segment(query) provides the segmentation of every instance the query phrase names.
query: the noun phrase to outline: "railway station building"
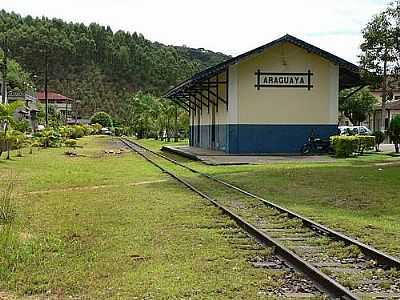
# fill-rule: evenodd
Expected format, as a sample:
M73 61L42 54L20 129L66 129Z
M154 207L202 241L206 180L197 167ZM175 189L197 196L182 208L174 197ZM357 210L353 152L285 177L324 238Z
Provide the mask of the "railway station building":
M176 102L190 113L190 146L223 151L230 154L288 154L299 153L309 136L313 135L324 139L338 132L338 95L340 90L362 85L358 66L290 35L286 35L274 41L202 71L169 90L164 96Z

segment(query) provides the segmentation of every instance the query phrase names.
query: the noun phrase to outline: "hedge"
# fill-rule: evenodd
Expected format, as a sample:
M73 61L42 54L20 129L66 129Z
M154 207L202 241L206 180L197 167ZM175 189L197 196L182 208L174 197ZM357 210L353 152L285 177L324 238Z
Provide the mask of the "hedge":
M346 158L354 155L354 153L363 154L365 150L375 147L375 136L370 136L356 135L354 136L331 136L331 145L335 151L336 157Z

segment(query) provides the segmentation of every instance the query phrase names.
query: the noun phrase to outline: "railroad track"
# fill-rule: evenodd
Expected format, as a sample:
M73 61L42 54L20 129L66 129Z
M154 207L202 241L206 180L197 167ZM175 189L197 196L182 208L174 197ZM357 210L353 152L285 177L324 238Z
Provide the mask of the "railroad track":
M120 139L124 144L161 170L216 206L235 221L241 228L263 245L273 247L275 255L313 282L316 287L333 299L400 299L400 260L375 249L370 246L302 216L263 198L213 176L198 171L166 156L148 149L129 139ZM200 180L206 177L208 180Z

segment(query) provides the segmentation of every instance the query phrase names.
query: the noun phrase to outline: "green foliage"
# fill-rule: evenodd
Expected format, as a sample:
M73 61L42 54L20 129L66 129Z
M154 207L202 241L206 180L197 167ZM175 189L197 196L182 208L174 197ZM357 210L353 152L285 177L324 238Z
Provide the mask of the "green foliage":
M110 27L93 23L88 26L77 23L68 23L58 19L23 17L13 13L8 13L3 10L0 14L0 41L7 34L9 42L10 55L24 67L30 74L43 74L44 66L44 49L48 49L49 73L49 88L81 101L78 111L80 115L89 116L98 110L106 111L121 121L126 120L126 101L133 92L141 90L159 95L164 92L171 86L192 75L199 70L225 60L229 56L200 49L168 46L147 40L142 34L121 31L113 32ZM44 85L43 76L39 76L34 83L42 90Z
M91 123L95 124L99 124L103 126L104 127L111 128L113 125L111 116L108 113L104 112L96 112L91 118Z
M32 82L30 74L24 70L20 64L19 64L14 60L9 58L8 60L7 58L7 79L8 85L12 90L23 91L31 90L33 87L33 82ZM2 49L0 49L0 61L3 62L4 53Z
M52 148L60 147L62 142L62 137L58 130L49 127L39 132L35 133L35 136L38 140L40 147L47 148L49 147Z
M70 135L69 137L73 139L77 139L82 137L85 136L85 128L83 126L79 125L74 125L69 128L71 128Z
M360 62L361 66L364 71L364 77L369 84L374 87L382 87L388 78L384 78L384 75L395 77L398 73L398 62L400 59L400 53L398 45L398 41L400 37L399 25L400 21L400 1L394 1L382 12L373 16L371 20L363 30L363 41L361 45L362 54L360 56ZM386 100L386 94L383 94L383 104ZM387 87L390 91L390 86Z
M120 136L127 135L128 131L128 128L124 127L115 127L114 129L114 133L116 136Z
M362 154L365 152L363 151L373 148L375 145L375 137L373 136L357 135L356 137L358 140L358 144L357 153Z
M388 131L388 134L391 140L394 144L396 153L399 153L400 135L400 115L396 115L396 116L392 118Z
M102 126L100 124L96 123L97 124L92 124L90 125L93 131L92 130L92 134L100 134L101 132Z
M356 137L357 136L332 136L331 139L331 144L335 151L336 157L343 158L349 157L353 155L353 154L356 150L358 146L358 141Z
M152 95L147 93L140 92L128 99L128 107L129 119L124 123L136 134L138 138L150 137L161 138L165 135L168 140L171 136L175 136L178 132L182 132L185 137L189 122L189 121L187 112L177 105L172 102L165 99L161 99Z
M60 112L58 112L55 106L49 103L48 108L48 124L50 127L57 128L61 126L65 123L64 122L63 117ZM37 104L39 111L37 114L37 119L39 123L40 124L44 125L45 123L45 105L40 104L42 103L37 103Z
M0 103L0 122L1 124L5 124L6 127L15 125L14 114L15 111L19 108L23 106L23 102L18 101L7 104Z
M0 137L2 140L0 143L0 155L2 154L3 150L8 150L7 151L7 159L11 158L10 157L10 147L11 149L10 141L11 137L10 133L11 129L15 124L14 116L14 112L20 107L23 106L23 102L17 101L9 104L4 104L0 103L0 124L2 124L4 131L2 135L0 135ZM5 145L5 149L3 147L3 145Z
M375 131L371 134L375 137L375 145L376 151L379 151L380 147L380 143L381 144L384 142L385 138L385 134L381 131L377 130L379 131Z
M13 127L16 130L24 133L30 131L30 126L28 121L24 119L16 121Z
M13 149L17 149L18 151L18 156L21 157L22 157L22 148L26 146L27 144L27 139L26 135L22 132L15 130L11 130L10 133L10 147Z
M348 97L347 96L355 90L351 89L341 91L339 97L339 110L343 112L346 117L348 117L353 124L358 125L362 122L366 120L368 113L373 112L377 100L370 92L367 88L365 88Z
M360 135L348 136L341 136L334 136L330 137L332 146L335 151L335 156L341 158L345 158L350 157L354 155L354 153L363 154L365 150L374 147L375 143L375 136L364 136Z

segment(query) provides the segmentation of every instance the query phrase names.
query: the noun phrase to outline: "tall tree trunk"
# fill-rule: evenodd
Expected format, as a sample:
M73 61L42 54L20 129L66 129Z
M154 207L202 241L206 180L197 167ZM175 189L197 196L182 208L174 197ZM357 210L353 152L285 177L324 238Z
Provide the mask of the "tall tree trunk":
M385 124L386 116L386 108L387 88L387 51L386 49L385 54L383 68L383 86L382 103L381 110L382 108L381 115L381 131L384 132L385 132L386 128Z
M7 139L8 124L6 124L5 127L5 132L4 130L6 145L7 151L7 155L6 159L9 160L10 158L10 145L8 137Z

